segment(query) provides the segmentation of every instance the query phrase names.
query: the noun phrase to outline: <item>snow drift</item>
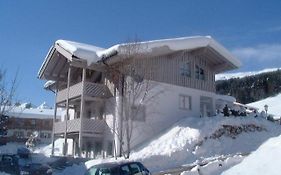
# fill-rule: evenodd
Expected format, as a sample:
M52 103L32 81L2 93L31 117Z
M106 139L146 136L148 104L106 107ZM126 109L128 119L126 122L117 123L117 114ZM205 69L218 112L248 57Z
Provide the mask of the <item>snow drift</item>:
M280 175L281 170L279 161L276 161L276 158L279 158L281 155L281 136L277 136L279 137L272 138L267 141L263 144L254 152L243 160L242 163L241 163L222 173L222 175L236 175L245 174L262 175L266 174L275 175Z

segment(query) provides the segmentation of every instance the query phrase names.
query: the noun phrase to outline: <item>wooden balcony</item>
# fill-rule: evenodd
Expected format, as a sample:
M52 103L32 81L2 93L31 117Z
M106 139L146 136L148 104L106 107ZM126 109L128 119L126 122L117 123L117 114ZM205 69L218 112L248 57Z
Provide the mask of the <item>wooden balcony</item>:
M83 118L82 121L82 126L81 123L81 119L77 119L69 120L67 122L67 133L71 133L80 132L80 127L82 127L81 131L84 133L91 134L103 134L104 131L106 126L107 126L104 120L89 119ZM54 125L54 133L57 134L63 134L65 131L65 121L60 121L62 122L56 122Z
M85 96L96 97L103 98L107 98L112 96L107 86L103 84L102 84L87 82L81 83L83 82L80 82L69 87L69 99L71 99L76 98L80 96L84 93ZM59 103L66 101L67 97L67 88L60 91L58 91L56 98L56 102ZM84 88L84 92L83 90Z

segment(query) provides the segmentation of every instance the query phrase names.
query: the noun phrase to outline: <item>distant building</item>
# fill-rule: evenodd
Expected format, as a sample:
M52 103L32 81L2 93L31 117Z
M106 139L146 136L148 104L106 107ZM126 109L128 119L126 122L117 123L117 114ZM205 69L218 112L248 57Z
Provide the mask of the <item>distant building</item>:
M12 142L25 143L30 136L30 135L36 131L38 134L37 140L38 142L36 143L51 143L52 130L53 124L53 120L54 110L52 109L45 109L44 103L37 108L31 108L29 109L24 106L15 107L10 111L6 114L9 118L7 124L7 135L0 137L0 141L3 145L4 144L8 142Z

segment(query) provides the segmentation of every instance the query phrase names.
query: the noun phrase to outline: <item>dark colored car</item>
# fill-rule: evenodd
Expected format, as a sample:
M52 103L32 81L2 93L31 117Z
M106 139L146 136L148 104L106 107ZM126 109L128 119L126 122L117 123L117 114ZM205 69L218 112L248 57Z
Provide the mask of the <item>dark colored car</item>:
M30 150L28 148L24 147L21 147L17 149L17 153L20 158L28 158L30 155Z
M20 175L50 175L52 174L52 170L50 166L46 164L34 163L26 165L25 166L19 167Z
M85 175L149 175L151 174L147 168L142 164L139 162L114 162L110 163L106 163L95 165L88 169Z
M18 157L16 155L10 154L0 154L0 171L5 172L11 174L18 174Z

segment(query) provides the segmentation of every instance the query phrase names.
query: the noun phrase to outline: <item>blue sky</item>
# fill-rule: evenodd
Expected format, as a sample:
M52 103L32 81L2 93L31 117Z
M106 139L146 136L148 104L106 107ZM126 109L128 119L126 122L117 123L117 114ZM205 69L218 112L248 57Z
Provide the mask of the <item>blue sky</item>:
M241 0L226 1L218 0L207 1L189 0L168 1L162 0L150 0L136 1L130 0L114 1L104 0L100 1L90 0L49 0L41 1L1 0L0 5L0 67L7 70L7 80L14 76L16 70L19 69L19 79L17 91L17 97L21 102L29 101L37 105L44 101L53 105L54 98L52 93L43 90L43 81L37 79L37 73L50 46L58 39L64 39L87 43L102 47L108 47L124 41L137 35L142 40L147 40L198 35L210 35L231 51L242 61L243 65L239 71L246 71L259 70L264 68L281 67L281 0L271 1L257 0L253 1Z

